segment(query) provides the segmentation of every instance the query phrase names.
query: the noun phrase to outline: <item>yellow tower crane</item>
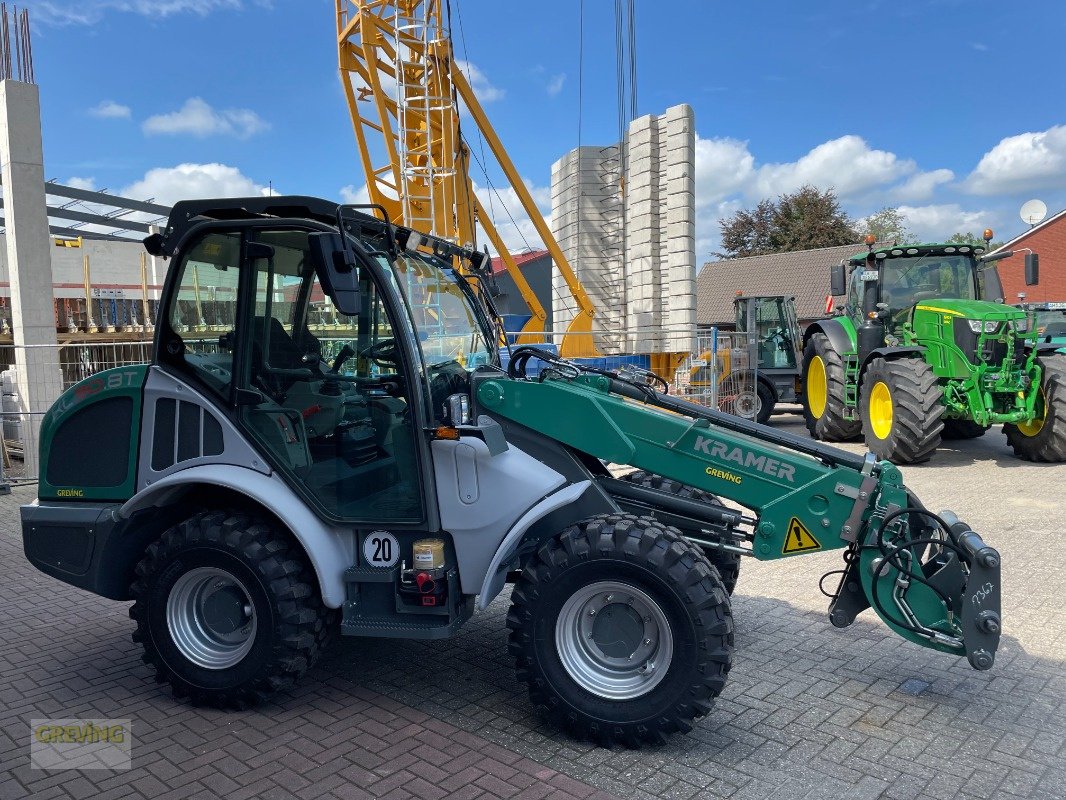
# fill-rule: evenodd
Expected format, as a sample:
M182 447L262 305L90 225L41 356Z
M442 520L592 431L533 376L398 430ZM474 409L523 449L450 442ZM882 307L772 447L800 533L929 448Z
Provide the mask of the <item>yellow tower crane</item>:
M456 64L444 0L335 0L339 67L371 202L384 208L392 222L468 245L475 243L475 226L479 223L505 264L532 315L516 339L520 345L544 341L546 312L512 258L493 222L474 193L469 171L470 153L460 134L459 101L465 105L576 301L577 312L559 346L563 358L598 356L591 333L594 307L543 218L464 75Z

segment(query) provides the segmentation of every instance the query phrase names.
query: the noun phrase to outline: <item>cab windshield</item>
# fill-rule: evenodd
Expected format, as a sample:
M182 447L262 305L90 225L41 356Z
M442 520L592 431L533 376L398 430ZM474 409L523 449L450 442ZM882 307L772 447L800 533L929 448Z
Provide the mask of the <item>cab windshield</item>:
M919 301L934 298L978 299L972 259L965 255L929 254L922 256L885 259L882 269L882 302L886 303L893 318L907 311Z
M468 371L492 362L494 351L478 301L469 284L443 260L419 253L403 252L390 264L381 253L377 258L403 294L410 309L413 324L427 368L455 361Z

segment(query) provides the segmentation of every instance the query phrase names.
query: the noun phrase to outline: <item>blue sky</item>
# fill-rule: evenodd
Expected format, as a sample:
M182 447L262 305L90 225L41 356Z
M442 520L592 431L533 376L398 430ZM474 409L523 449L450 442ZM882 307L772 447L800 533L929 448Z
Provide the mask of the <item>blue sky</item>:
M928 239L992 226L1001 240L1022 231L1018 207L1036 196L1054 212L1066 207L1066 84L1061 63L1066 30L1066 6L1059 0L817 0L637 2L638 113L657 113L682 101L694 106L697 131L697 259L702 264L717 247L719 217L807 183L836 190L850 214L858 218L885 206L900 206L914 232ZM337 73L332 0L30 0L36 74L42 96L47 177L171 203L182 197L258 192L270 183L285 192L352 198L364 184ZM550 164L578 143L578 0L452 0L456 54L472 63L487 112L545 214L550 213ZM585 0L582 143L606 145L617 140L613 2ZM530 225L503 231L512 245L538 244Z

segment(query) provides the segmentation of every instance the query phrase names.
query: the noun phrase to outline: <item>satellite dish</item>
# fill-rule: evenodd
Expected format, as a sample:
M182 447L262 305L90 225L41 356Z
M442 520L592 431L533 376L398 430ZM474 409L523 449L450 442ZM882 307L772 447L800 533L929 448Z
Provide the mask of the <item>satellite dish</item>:
M1019 212L1022 221L1032 226L1040 223L1046 217L1047 211L1047 207L1045 203L1038 199L1034 199L1028 201L1023 204Z

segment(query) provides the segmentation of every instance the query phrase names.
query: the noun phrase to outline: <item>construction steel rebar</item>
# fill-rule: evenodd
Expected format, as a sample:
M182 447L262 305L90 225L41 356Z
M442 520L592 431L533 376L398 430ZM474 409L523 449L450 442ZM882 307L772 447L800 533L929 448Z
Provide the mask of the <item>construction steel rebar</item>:
M0 3L0 80L10 79L28 83L35 83L33 67L32 50L28 9L20 10L14 5L10 14L6 3Z

